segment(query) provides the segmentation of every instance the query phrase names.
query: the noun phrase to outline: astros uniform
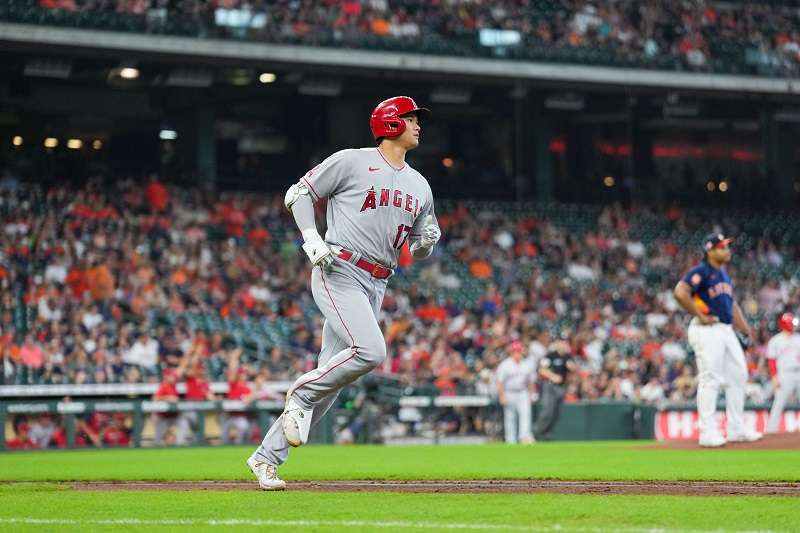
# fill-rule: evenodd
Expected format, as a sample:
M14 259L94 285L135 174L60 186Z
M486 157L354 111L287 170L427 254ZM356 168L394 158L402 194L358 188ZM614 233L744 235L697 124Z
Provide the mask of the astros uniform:
M781 332L770 339L767 345L767 357L775 361L778 379L780 386L776 391L767 426L767 432L777 432L779 428L780 417L788 400L795 391L800 392L800 334Z
M379 365L386 357L386 345L377 319L388 281L396 265L400 251L406 241L419 239L426 217L431 214L435 219L432 192L425 178L406 163L402 168L393 168L377 148L345 149L332 155L301 178L314 201L327 197L327 232L324 238L337 258L326 272L315 266L312 271L312 293L315 301L325 318L318 367L298 378L292 386L293 398L307 409L313 409L312 425L316 424L335 401L339 390ZM254 456L271 465L280 465L287 459L289 446L279 419L269 430Z
M692 318L688 331L688 340L696 356L698 371L697 404L701 437L719 434L715 419L716 405L720 387L725 386L728 436L744 434L745 430L743 417L747 369L743 351L733 329L733 288L731 279L724 269L715 269L706 260L688 271L682 280L689 285L693 296L701 302L697 307L702 311L717 317L720 321L706 326L696 318Z

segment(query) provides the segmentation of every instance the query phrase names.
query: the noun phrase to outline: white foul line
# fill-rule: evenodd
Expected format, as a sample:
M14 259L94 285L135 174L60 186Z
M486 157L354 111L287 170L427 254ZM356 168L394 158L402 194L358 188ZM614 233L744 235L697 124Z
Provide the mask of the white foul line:
M0 524L64 525L157 526L246 526L331 527L393 528L410 529L461 530L518 531L533 533L562 533L566 532L585 533L730 533L781 533L774 530L735 530L717 529L711 530L664 528L657 527L649 528L611 527L572 527L555 524L548 526L532 526L476 523L441 523L398 521L330 520L288 520L254 519L148 519L129 518L109 519L82 519L19 517L17 518L0 518Z

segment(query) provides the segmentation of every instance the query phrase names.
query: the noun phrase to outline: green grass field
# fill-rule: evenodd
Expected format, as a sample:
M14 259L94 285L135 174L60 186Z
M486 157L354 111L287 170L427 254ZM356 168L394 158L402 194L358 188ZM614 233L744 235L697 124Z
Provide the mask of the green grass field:
M267 493L256 491L148 491L78 492L62 482L79 480L251 480L244 462L251 448L192 448L186 449L98 450L8 453L0 454L0 481L29 482L0 485L0 530L170 530L367 531L484 531L677 533L724 532L787 532L800 530L800 498L749 496L711 497L603 495L499 494L321 493L294 491ZM496 445L475 446L349 447L312 446L295 450L280 474L288 481L307 479L502 479L525 478L579 480L695 480L800 481L800 450L669 450L643 447L640 442L546 443L528 447Z

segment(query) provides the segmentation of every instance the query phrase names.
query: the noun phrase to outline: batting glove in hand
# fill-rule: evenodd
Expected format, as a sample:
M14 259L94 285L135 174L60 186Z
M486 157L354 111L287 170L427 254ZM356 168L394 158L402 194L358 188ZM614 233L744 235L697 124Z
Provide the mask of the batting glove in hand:
M319 266L322 270L327 270L334 261L334 257L331 249L321 238L308 240L302 246L304 251L315 266Z
M423 225L420 242L420 245L425 248L431 248L438 242L441 237L441 232L438 226L433 223L433 215L427 215Z

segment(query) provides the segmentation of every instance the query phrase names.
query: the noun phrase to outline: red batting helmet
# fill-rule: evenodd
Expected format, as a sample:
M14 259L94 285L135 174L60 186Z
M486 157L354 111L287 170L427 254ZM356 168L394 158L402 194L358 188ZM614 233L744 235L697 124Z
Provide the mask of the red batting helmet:
M430 109L418 107L414 100L407 96L398 96L383 101L376 106L371 115L369 122L372 133L375 140L384 137L395 137L401 135L405 129L405 123L400 117L407 114L415 113L419 116L430 113Z
M798 324L798 320L793 314L789 313L785 313L780 316L778 322L778 326L782 331L792 332Z

